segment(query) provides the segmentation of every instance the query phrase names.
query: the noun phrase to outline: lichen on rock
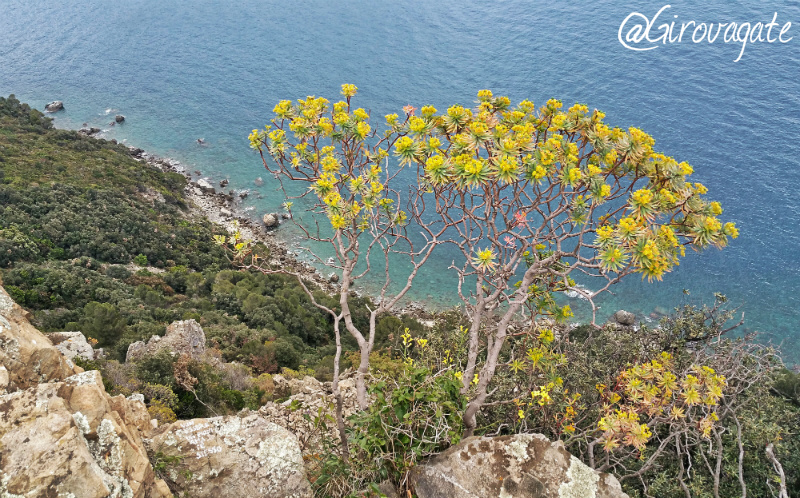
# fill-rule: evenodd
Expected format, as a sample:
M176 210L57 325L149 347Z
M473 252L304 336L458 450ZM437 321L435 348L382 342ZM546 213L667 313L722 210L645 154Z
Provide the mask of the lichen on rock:
M261 414L244 412L238 416L217 417L176 422L158 429L152 438L147 443L151 452L170 457L181 457L167 472L175 487L197 498L223 496L245 496L254 495L269 498L310 498L312 494L310 484L307 479L297 438L281 427L268 421Z
M558 492L558 498L595 498L597 493L599 476L596 472L578 460L575 456L571 456L570 461L570 465L566 474L568 480L560 485Z
M410 480L419 498L465 498L486 497L509 498L628 498L613 476L598 473L567 452L560 441L552 442L540 434L519 434L506 436L468 438L412 470ZM602 477L604 486L598 485Z

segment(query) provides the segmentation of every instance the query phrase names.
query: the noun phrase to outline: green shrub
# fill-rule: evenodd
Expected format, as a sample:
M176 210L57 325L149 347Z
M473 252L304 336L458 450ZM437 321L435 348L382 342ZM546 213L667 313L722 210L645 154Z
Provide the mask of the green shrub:
M83 317L79 323L79 329L88 337L92 337L98 340L101 346L109 346L114 344L124 333L126 329L126 321L121 315L116 307L110 304L93 301L86 304L83 311Z
M130 271L124 266L120 265L111 265L106 271L106 276L119 280L124 280L130 277L131 275Z
M379 483L388 479L395 483L407 483L408 472L423 459L440 452L459 442L463 430L462 419L467 400L460 392L461 382L448 370L433 372L426 367L408 367L402 369L397 377L387 377L370 385L369 391L374 400L366 411L357 413L348 419L348 434L351 456L349 460L342 459L334 441L327 441L331 448L324 452L313 483L321 496L351 496L375 483Z

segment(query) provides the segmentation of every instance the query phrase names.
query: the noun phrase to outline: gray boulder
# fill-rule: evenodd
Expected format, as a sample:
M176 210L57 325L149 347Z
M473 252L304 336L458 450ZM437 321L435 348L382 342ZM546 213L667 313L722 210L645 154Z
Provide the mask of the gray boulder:
M147 343L137 341L129 345L126 357L126 362L135 362L145 357L153 355L165 349L179 355L185 354L197 360L204 359L206 351L206 340L203 328L193 319L174 322L167 327L165 336L152 336Z
M263 216L262 220L265 226L269 228L272 228L278 225L278 217L271 213L268 213Z
M633 326L635 323L635 314L631 313L624 310L619 310L614 314L613 319L619 324L625 326Z
M313 494L307 478L297 437L285 429L267 420L259 414L247 414L243 416L227 416L176 422L158 429L149 444L150 451L169 457L180 457L179 461L167 469L167 477L175 486L194 498L218 497L311 498Z
M49 337L55 346L57 350L70 360L74 361L75 357L80 357L86 360L95 360L95 351L81 332L58 332L49 334Z
M216 192L215 188L205 179L199 179L197 182L197 186L205 193L211 194L215 194Z
M56 112L64 109L64 106L62 101L54 101L45 105L45 111L50 112Z
M560 441L551 442L542 434L521 434L512 436L488 437L470 437L412 470L410 477L411 483L419 498L480 498L489 497L522 498L628 498L616 478L608 474L596 472L568 453Z

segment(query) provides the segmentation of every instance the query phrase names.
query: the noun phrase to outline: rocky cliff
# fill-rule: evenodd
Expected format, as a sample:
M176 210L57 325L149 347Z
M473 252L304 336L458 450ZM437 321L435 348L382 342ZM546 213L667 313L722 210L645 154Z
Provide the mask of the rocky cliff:
M173 496L173 491L190 491L192 496L240 496L244 493L272 498L310 498L311 493L297 439L291 433L257 414L184 421L157 429L140 397L111 396L106 392L99 371L84 371L56 349L49 338L31 326L25 311L13 302L0 286L0 495L4 498L38 497L59 498L164 498ZM151 457L161 464L158 468L167 480L160 478L150 461Z
M143 402L129 400L121 396L111 397L105 391L99 372L93 371L84 372L59 352L48 338L30 325L25 312L0 287L0 369L3 373L0 383L3 394L0 398L0 492L2 496L19 497L151 497L155 498L173 496L165 482L157 477L149 461L142 437L152 426Z

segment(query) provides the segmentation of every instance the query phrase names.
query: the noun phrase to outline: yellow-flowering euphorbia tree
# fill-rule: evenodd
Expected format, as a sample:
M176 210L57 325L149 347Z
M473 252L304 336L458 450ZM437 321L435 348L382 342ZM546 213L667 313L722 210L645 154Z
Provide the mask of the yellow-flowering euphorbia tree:
M331 104L326 98L307 97L296 102L285 100L275 105L272 125L263 130L253 130L250 139L252 147L260 152L265 167L279 179L307 183L308 190L296 197L306 198L305 203L314 214L323 215L330 224L329 228L312 230L298 223L308 240L329 243L334 251L333 262L323 262L340 272L339 309L328 311L334 319L334 329L337 339L337 353L334 364L334 393L339 399L337 383L340 351L338 336L341 322L360 347L360 363L356 378L358 403L362 409L367 407L365 379L369 366L369 356L374 346L377 317L393 308L409 291L420 268L428 261L444 229L436 231L423 224L414 226L423 232L422 242L410 239L406 232L408 215L400 206L402 198L391 184L400 172L398 167L390 173L381 167L401 133L393 128L380 136L370 123L370 115L365 109L352 107L351 100L358 90L354 85L344 84L342 89L343 100ZM349 301L354 283L374 270L383 274L384 281L374 308L369 310L369 330L361 330L353 323ZM399 289L391 288L390 267L399 257L403 258L407 271ZM373 268L373 258L381 260L380 268ZM413 211L419 215L421 210L414 206Z
M299 197L313 196L312 210L328 217L331 234L301 226L308 239L329 242L336 253L334 266L341 271L340 309L330 310L338 343L339 325L342 321L361 347L361 360L357 378L360 407L367 404L364 381L374 340L376 315L389 310L410 290L416 275L438 245L447 241L459 249L464 258L451 266L458 275L458 292L469 318L467 365L461 375L464 393L471 397L464 418L467 433L474 431L477 413L486 400L505 340L515 332L514 323L547 315L561 322L573 315L569 306L559 306L553 298L555 292L572 291L586 298L596 316L595 296L634 272L649 280L659 280L677 265L687 246L700 250L710 246L722 247L739 234L733 223L720 222L721 205L705 199L706 187L689 181L693 167L653 150L654 139L636 127L625 130L605 125L603 113L578 104L564 110L561 101L551 100L539 109L526 100L513 107L510 100L483 89L473 110L455 104L442 114L431 106L404 108L402 117L392 113L385 117L386 131L380 134L373 128L368 111L350 106L356 87L343 84L344 100L331 105L327 99L311 97L296 102L282 101L274 109L276 117L265 130L253 130L250 144L261 153L265 167L279 178L308 183L309 189ZM352 284L371 270L369 254L381 253L386 279L375 310L370 310L370 331L360 331L352 322L348 300ZM406 211L400 210L401 196L389 183L397 183L400 167L386 172L380 165L393 153L402 166L416 167L416 183L410 186ZM410 269L399 292L389 292L390 253L411 259ZM407 236L407 222L423 235L415 240ZM334 370L334 390L338 371L338 360Z
M452 265L459 277L458 292L470 319L468 361L462 377L464 389L471 397L464 419L468 434L474 430L477 412L486 401L489 385L498 366L498 358L516 320L546 315L562 321L573 315L569 306L558 306L551 295L558 291L573 291L586 298L596 313L593 297L632 272L655 281L674 268L688 245L695 249L724 245L739 234L733 223L720 222L721 206L705 199L706 187L688 181L693 167L653 150L654 139L636 127L625 130L605 125L603 113L578 104L564 110L561 101L551 100L538 110L527 100L513 107L509 99L481 90L475 110L456 105L441 113L431 106L422 107L418 116L411 108L404 123L393 116L386 117L391 130L403 136L394 143L394 153L404 165L416 165L426 205L434 206L441 225L448 228L448 240L462 252L462 262ZM581 286L572 278L581 275Z

